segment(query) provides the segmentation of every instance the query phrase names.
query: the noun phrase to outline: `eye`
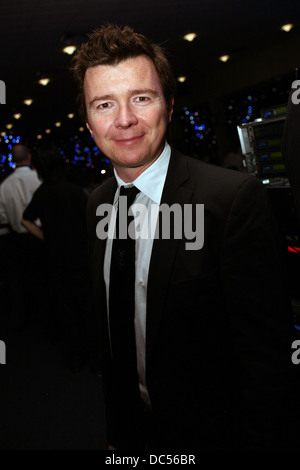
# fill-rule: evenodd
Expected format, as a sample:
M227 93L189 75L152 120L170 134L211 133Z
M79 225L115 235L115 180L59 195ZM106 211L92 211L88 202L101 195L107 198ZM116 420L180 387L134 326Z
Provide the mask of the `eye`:
M140 102L145 102L149 100L150 98L146 96L139 96L135 98L135 101Z
M108 102L104 102L106 103L102 103L97 106L98 109L106 109L110 107L112 105Z

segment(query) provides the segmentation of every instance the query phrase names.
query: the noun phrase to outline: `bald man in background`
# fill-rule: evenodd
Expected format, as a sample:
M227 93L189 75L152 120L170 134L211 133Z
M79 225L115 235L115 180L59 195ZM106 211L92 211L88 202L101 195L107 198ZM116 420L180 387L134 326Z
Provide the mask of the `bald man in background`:
M35 239L21 224L23 213L25 209L31 200L33 194L41 183L35 170L31 169L31 154L29 150L25 145L18 144L13 147L12 152L13 160L16 166L14 172L6 178L0 186L0 224L4 225L8 224L11 230L8 246L8 264L7 268L11 297L11 327L19 329L24 327L29 317L33 314L31 298L31 288L37 267L37 261L39 258L42 247L41 242Z

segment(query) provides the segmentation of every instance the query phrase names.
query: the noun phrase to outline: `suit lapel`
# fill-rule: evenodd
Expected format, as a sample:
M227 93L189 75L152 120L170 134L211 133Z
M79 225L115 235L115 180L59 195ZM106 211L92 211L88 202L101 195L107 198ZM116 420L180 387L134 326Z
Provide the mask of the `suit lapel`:
M105 311L106 311L106 293L105 289L103 268L104 264L104 259L106 244L107 239L101 240L96 236L94 251L94 259L97 260L97 264L94 262L94 267L95 271L94 274L94 278L97 279L97 285L100 286L100 293L99 300ZM101 200L106 203L112 204L114 199L115 192L117 188L117 184L115 178L113 178L109 187L101 195ZM96 211L99 204L94 207L95 219L96 217ZM96 226L100 219L97 219L95 226L96 231Z
M146 332L146 371L154 348L161 319L163 314L174 263L180 240L176 239L166 240L159 238L154 240L148 278L147 309ZM185 185L188 181L189 177L186 158L179 153L172 151L169 167L162 196L161 204L167 204L170 206L176 203L182 206L190 202L193 192Z

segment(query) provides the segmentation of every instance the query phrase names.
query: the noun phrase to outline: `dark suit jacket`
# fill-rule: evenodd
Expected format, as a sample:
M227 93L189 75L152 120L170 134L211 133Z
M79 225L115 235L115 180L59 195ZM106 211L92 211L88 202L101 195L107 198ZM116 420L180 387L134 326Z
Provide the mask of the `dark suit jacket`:
M290 94L287 106L287 110L282 144L283 156L286 162L288 175L294 197L296 211L298 219L297 221L298 225L298 235L300 235L300 130L300 104L293 103L292 97L295 90L290 93Z
M283 287L279 253L271 215L263 186L256 178L231 170L227 170L192 159L173 149L161 203L204 204L204 247L197 251L185 249L185 239L155 240L149 270L147 303L146 358L146 381L152 405L157 438L163 449L210 448L228 448L232 446L259 447L270 446L282 403L286 369L290 347L288 340L291 318ZM112 369L108 341L106 298L103 276L103 262L105 242L97 239L95 229L99 219L96 215L96 209L100 203L112 203L116 188L116 182L114 177L93 192L88 205L88 221L94 285L98 311L101 319L103 379L106 401L108 441L120 448L133 448L138 417L138 399L126 376L116 377ZM235 436L240 443L236 445Z

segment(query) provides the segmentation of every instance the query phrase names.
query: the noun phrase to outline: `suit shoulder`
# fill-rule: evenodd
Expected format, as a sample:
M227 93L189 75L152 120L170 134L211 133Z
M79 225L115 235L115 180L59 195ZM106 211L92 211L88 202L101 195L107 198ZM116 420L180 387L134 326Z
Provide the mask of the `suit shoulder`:
M262 185L261 181L253 175L235 170L225 168L198 160L184 155L189 171L190 179L194 180L195 184L201 184L206 188L216 190L217 188L223 192L232 189L233 191L245 185L263 186Z
M95 189L93 191L90 195L89 198L89 204L98 204L102 202L106 202L105 199L109 193L110 194L114 189L115 185L115 181L114 177L111 177L110 179L103 183Z

